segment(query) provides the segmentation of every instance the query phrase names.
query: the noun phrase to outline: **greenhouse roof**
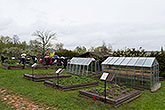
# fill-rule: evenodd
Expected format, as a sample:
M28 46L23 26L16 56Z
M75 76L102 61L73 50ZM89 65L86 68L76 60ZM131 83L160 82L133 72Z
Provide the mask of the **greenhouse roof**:
M108 57L103 63L102 61L102 65L117 65L126 66L130 66L145 67L151 67L157 64L158 64L158 63L155 57Z
M92 61L96 61L95 60L94 58L82 58L74 57L70 60L71 61L67 63L71 64L82 65L89 65Z

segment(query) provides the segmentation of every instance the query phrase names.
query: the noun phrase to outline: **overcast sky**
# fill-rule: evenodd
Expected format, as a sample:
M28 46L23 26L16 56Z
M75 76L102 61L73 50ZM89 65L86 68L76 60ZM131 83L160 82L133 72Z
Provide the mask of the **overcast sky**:
M31 34L37 30L50 30L57 33L57 41L51 41L54 43L60 42L64 43L64 47L68 49L73 49L77 46L85 46L88 48L92 46L97 46L101 45L103 41L107 44L111 44L114 49L122 49L126 47L133 48L137 48L142 47L147 50L159 50L162 45L165 49L165 0L0 0L0 35L9 36L18 35L21 41L28 41L32 39L36 39Z

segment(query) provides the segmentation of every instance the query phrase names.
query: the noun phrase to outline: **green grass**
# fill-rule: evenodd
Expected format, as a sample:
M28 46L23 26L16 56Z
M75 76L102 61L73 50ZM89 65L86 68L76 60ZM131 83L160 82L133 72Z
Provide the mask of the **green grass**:
M11 108L11 106L3 102L3 100L0 100L0 110L14 110L14 108Z
M101 102L95 101L88 99L82 98L78 96L78 91L80 90L68 91L66 92L55 89L50 88L43 85L43 82L35 82L27 80L23 78L23 74L29 74L31 73L31 69L19 70L5 70L0 67L0 87L4 87L8 88L8 90L14 92L12 93L17 93L25 97L25 99L31 101L29 100L35 101L38 103L42 103L50 106L54 106L56 107L60 110L126 110L124 109L131 110L163 110L165 107L165 81L161 82L162 84L162 88L157 92L156 93L152 93L147 91L143 91L141 97L129 103L123 105L118 108L114 108ZM47 70L34 70L34 73L44 73L55 72L55 70L51 70L49 69ZM2 103L0 105L0 109L3 108L9 110L10 110L10 106Z

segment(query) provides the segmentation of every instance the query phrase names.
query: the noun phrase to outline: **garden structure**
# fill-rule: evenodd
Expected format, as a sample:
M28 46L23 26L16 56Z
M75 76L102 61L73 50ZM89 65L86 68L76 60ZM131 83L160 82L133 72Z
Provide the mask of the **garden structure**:
M104 102L114 107L116 107L120 105L131 101L139 97L140 95L141 97L141 92L140 90L136 90L132 88L128 88L125 86L120 86L116 84L106 87L106 96L105 93L105 89L101 87L91 88L93 89L81 90L79 91L79 95L80 97L89 98L94 100L98 100L99 101Z
M83 58L73 57L67 64L67 71L70 73L77 75L90 77L95 76L99 76L100 74L99 75L100 71L100 68L99 61L97 61L93 58Z
M151 90L153 92L159 89L161 85L159 82L159 64L155 57L109 57L103 62L102 63L102 68L104 72L107 72L111 74L111 76L114 76L113 79L114 82L120 85L124 84L131 87L135 88Z
M65 70L61 68L60 68L55 72L57 73L47 73L33 74L24 74L24 78L30 80L37 82L39 82L47 80L54 78L57 78L57 76L58 73L61 73ZM67 78L72 76L73 75L65 74L59 74L58 78L59 77L60 78Z

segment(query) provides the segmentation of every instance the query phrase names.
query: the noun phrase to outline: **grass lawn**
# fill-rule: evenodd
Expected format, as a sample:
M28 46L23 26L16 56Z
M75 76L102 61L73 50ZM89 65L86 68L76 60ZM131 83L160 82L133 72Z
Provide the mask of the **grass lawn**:
M43 85L43 82L35 82L27 80L23 78L23 74L29 74L31 73L31 69L19 70L5 70L0 67L0 87L6 87L9 91L10 92L17 93L23 96L27 100L31 101L35 101L38 103L42 103L50 106L54 106L58 108L60 110L127 110L163 110L165 107L165 81L161 82L162 83L162 87L158 92L154 93L148 92L149 91L144 91L142 92L142 96L135 100L129 103L123 105L118 108L114 108L101 102L95 101L88 99L78 97L78 91L80 90L68 91L66 92L55 89L50 88ZM51 70L49 69L47 70L34 70L35 73L44 73L55 72L55 70ZM5 108L2 110L7 109L5 110L10 110L10 106L6 104L0 102L0 109Z

